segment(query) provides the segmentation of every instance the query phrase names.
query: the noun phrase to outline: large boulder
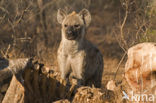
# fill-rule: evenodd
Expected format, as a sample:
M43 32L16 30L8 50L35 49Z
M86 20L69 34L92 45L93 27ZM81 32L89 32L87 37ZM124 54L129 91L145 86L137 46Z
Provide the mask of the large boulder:
M0 103L4 97L5 94L8 88L13 74L17 76L18 78L23 70L24 72L24 70L26 67L27 66L28 66L30 59L28 58L10 59L0 58Z
M140 92L144 93L146 92L150 92L154 93L156 88L156 43L140 43L142 44L138 44L132 47L128 50L128 59L125 66L125 77L128 83L132 89L132 90L136 92Z

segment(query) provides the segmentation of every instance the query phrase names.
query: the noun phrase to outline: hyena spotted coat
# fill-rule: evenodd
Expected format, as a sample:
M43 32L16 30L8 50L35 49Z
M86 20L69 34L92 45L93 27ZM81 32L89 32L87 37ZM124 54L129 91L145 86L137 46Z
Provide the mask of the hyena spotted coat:
M60 45L58 49L57 56L59 68L60 68L61 76L63 79L67 79L70 77L69 76L74 78L82 85L90 85L94 84L95 87L100 87L101 85L102 76L103 70L103 57L102 55L96 46L95 46L85 38L86 33L86 29L89 25L91 21L91 16L88 10L86 9L84 9L78 13L74 12L70 13L71 14L66 14L63 10L59 9L57 14L57 18L58 22L62 25L62 31L61 29L62 35L62 37Z

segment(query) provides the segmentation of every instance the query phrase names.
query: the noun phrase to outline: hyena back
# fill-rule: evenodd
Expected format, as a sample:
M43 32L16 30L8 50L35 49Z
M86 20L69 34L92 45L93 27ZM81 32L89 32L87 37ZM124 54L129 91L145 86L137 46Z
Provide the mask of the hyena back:
M90 85L94 84L95 87L100 87L102 78L103 68L103 57L99 50L98 50L96 46L95 46L85 38L86 30L86 29L89 25L91 21L91 16L88 10L84 9L78 13L74 12L73 12L70 14L66 14L63 10L59 9L57 14L57 18L58 22L62 25L62 38L57 54L58 64L60 69L61 75L62 78L65 79L69 78L69 76L77 79L81 85Z

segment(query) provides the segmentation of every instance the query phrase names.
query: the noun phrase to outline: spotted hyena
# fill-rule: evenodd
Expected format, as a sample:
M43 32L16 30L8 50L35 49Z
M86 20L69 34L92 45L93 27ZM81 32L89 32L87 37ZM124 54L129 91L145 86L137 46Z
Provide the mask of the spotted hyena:
M89 25L91 21L91 17L90 12L86 9L81 10L79 13L73 12L69 14L60 9L59 9L57 14L57 18L58 22L62 25L62 30L61 28L62 33L62 37L60 45L58 49L57 56L59 68L60 68L61 76L63 79L67 79L70 77L74 78L82 85L90 85L94 84L95 87L100 87L101 83L102 76L103 70L103 57L97 47L87 40L85 36L86 34L86 29Z

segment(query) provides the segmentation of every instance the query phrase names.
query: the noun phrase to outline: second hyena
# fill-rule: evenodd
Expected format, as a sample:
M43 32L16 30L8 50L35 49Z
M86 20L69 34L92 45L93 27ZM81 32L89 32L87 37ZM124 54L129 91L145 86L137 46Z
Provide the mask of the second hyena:
M95 46L90 42L86 39L85 35L86 33L86 29L89 25L91 21L91 16L88 10L86 9L81 10L79 13L73 12L69 14L60 9L59 9L57 14L57 18L58 22L62 25L62 37L61 41L57 54L58 63L60 70L62 79L70 78L68 77L71 76L77 80L80 81L81 85L90 85L94 84L95 87L100 87L102 78L103 68L103 57L99 50L98 50L96 46Z

